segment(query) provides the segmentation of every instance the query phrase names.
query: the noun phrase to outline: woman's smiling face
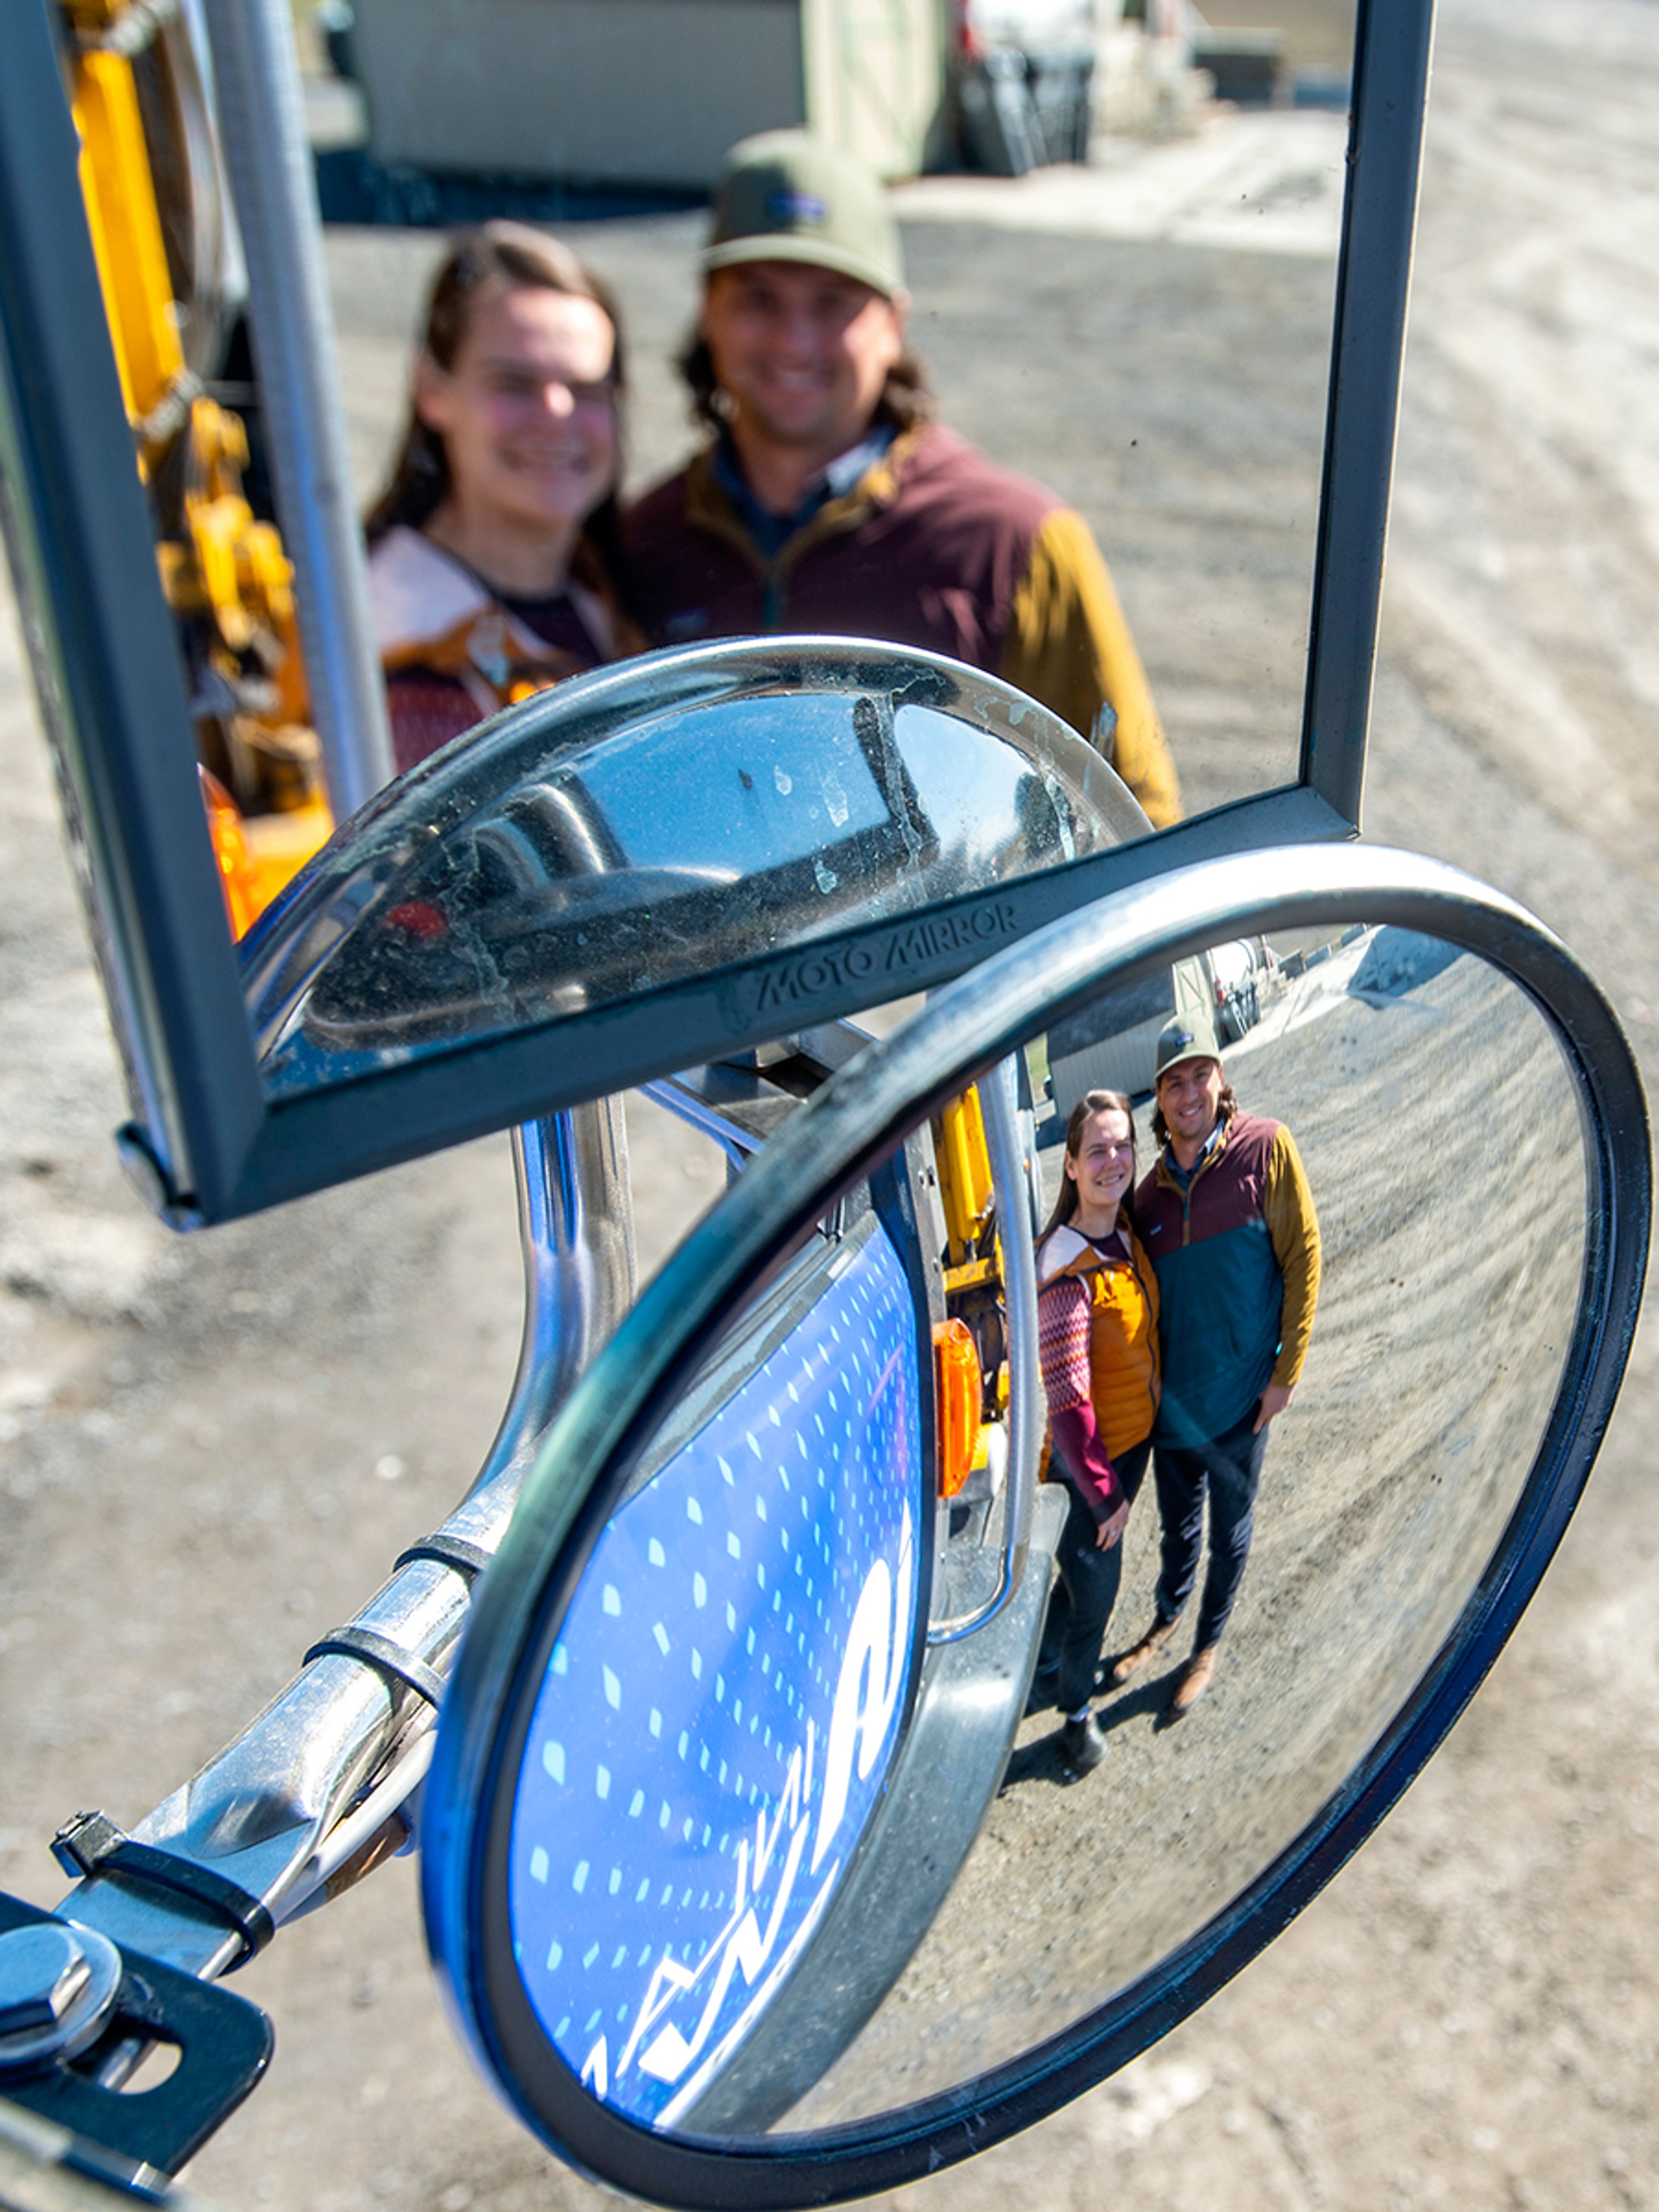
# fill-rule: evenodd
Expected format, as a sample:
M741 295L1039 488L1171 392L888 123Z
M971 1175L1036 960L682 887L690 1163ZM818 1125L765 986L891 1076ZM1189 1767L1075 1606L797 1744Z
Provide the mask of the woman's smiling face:
M1108 1108L1090 1115L1085 1121L1075 1153L1066 1153L1064 1173L1077 1186L1080 1212L1092 1218L1115 1215L1133 1180L1134 1159L1133 1133L1127 1115L1119 1109Z
M616 337L608 317L594 301L541 287L490 280L471 303L464 338L448 370L424 355L416 365L416 405L422 420L443 438L454 501L463 511L556 532L580 524L615 486L619 462L613 371Z

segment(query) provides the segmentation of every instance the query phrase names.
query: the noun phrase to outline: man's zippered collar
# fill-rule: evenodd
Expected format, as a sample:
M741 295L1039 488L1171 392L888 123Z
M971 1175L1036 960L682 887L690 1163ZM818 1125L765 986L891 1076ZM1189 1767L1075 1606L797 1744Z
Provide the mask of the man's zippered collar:
M1171 1149L1167 1140L1160 1149L1156 1173L1158 1187L1170 1189L1185 1200L1200 1178L1224 1152L1237 1109L1237 1106L1221 1115L1207 1139L1184 1187L1171 1165Z
M857 527L898 497L900 469L914 452L929 425L917 424L898 434L886 450L848 491L832 498L769 560L754 541L729 493L718 479L712 442L695 455L687 468L685 514L688 523L716 536L742 554L766 585L763 618L768 629L781 626L783 587L794 564L816 544Z

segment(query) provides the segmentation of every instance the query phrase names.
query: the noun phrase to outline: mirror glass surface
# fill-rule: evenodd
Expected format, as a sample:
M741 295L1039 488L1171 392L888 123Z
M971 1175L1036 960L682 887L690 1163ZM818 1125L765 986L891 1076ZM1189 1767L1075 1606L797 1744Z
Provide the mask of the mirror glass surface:
M354 226L417 193L422 211L471 215L504 171L665 190L708 188L726 147L750 131L802 121L802 85L813 84L811 120L892 175L912 304L908 341L925 365L941 419L1000 465L1042 483L1084 517L1105 557L1169 738L1189 813L1297 776L1355 27L1355 0L1214 0L1195 39L1170 7L1095 7L1087 0L974 0L962 11L994 70L962 70L933 0L894 0L859 17L856 40L834 39L836 15L787 0L684 8L658 0L569 0L511 16L514 68L500 82L480 69L490 8L464 38L444 9L364 0L355 25L356 64L367 94L370 197L345 186L356 152L324 157L324 207ZM499 210L550 224L617 288L629 331L630 489L642 489L681 465L696 441L673 360L692 325L706 210L629 216L620 195L580 222L580 197L549 188ZM402 271L423 242L344 228L330 234L336 319L357 375L345 395L364 500L383 482L420 283L441 249L432 237L418 270ZM1042 117L1020 147L993 110ZM402 316L387 330L394 284Z
M894 0L898 43L808 56L836 11L781 0L735 9L565 0L511 27L514 68L479 106L477 53L494 38L488 6L459 40L442 12L367 2L355 31L362 139L319 165L335 228L325 241L348 376L354 489L372 502L397 435L422 290L441 249L435 225L411 244L373 227L390 216L513 214L574 230L623 300L634 362L652 357L629 418L629 494L680 465L691 441L672 359L695 314L702 211L687 205L746 129L805 120L866 151L895 188L909 258L910 337L929 366L941 421L1080 517L1101 548L1172 745L1188 816L1293 780L1301 718L1355 17L1348 0L1267 0L1247 25L1201 27L1174 9L991 6L975 38L1000 66L979 78L972 40L952 43L933 0ZM205 924L211 879L183 752L152 745L136 694L175 716L137 648L160 643L160 605L141 608L65 540L40 572L66 578L65 639L86 617L137 680L125 704L92 687L74 710L86 742L169 759L140 810L123 805L107 866L93 842L114 966L137 962L130 1006L140 1148L155 1156L170 1203L213 1217L267 1201L300 1180L283 1158L290 1133L317 1180L378 1156L349 1105L266 1125L252 1112L216 935ZM274 977L269 930L247 948L266 1102L287 1104L459 1041L500 1037L615 1003L585 972L524 978L526 918L553 831L599 834L555 805L486 841L479 890L503 909L458 933L416 866L390 942L313 989L308 969L349 930L353 887ZM641 905L677 909L663 935L684 939L730 868L695 807L667 855L626 848L607 868L634 878L616 958L641 978L629 938ZM970 149L988 173L946 175L952 133L993 81L1027 103L1029 173L1003 176L988 143ZM132 886L163 878L173 832L198 846L185 896L202 969L159 951L154 1012L142 975L163 924ZM999 579L989 618L975 606L945 611L962 655L1000 665L1011 579ZM446 1087L416 1080L397 1090L408 1120L382 1146L437 1139ZM102 507L90 478L44 502L76 542L100 539ZM191 1071L164 1065L214 1036L228 1060L197 1112ZM1389 403L1394 346L1350 347L1381 379L1344 419ZM685 1060L730 1037L737 1026L701 1000ZM1407 235L1409 192L1393 192L1383 161L1376 232ZM526 1054L499 1055L502 1115L526 1103ZM618 187L604 233L568 219L603 210L560 177ZM560 919L611 933L610 895L593 894ZM498 1002L482 1023L455 1006L474 987L445 967L482 970L477 992ZM85 255L70 322L91 327L93 264ZM1358 606L1340 659L1368 659L1368 610ZM778 66L753 111L763 23ZM620 189L643 185L677 201L645 215ZM300 992L316 1000L310 1031L289 1028ZM782 890L775 896L781 942L799 943ZM528 135L515 155L504 102L512 96ZM291 823L270 843L290 859L302 841ZM601 134L603 160L582 152L579 125ZM299 514L284 518L291 551L307 538ZM641 1059L619 1049L593 1084ZM219 716L217 678L195 695ZM704 969L729 957L716 932ZM453 134L471 112L471 153ZM110 404L104 434L126 434Z
M917 1127L869 1196L849 1199L739 1322L653 1439L577 1584L524 1743L507 1865L517 1976L556 2059L621 2114L702 2138L783 2134L862 2120L959 2087L1090 2015L1213 1918L1294 1841L1407 1702L1478 1586L1522 1493L1555 1394L1579 1296L1585 1176L1574 1084L1550 1028L1527 996L1474 955L1392 927L1353 927L1215 949L1149 988L1109 995L1024 1050L1036 1112L1025 1128L1048 1199L1058 1189L1066 1108L1091 1086L1134 1094L1141 1175L1153 1162L1146 1093L1158 1025L1198 992L1215 1006L1239 1108L1292 1131L1319 1215L1324 1269L1305 1370L1267 1449L1249 1559L1209 1694L1177 1720L1170 1698L1190 1635L1097 1703L1109 1749L1091 1773L1067 1772L1054 1710L1024 1711L1066 1492L1039 1485L1024 1577L1013 1601L973 1635L940 1643L976 1556L998 1552L1009 1500L992 1450L955 1499L925 1502L938 1456L924 1373L928 1328L963 1294L932 1209L945 1148L939 1122ZM1150 1479L1131 1512L1103 1667L1148 1626L1158 1566L1158 1509ZM935 1727L917 1789L908 1752ZM911 1509L933 1517L933 1543L912 1542Z
M877 646L786 641L664 654L564 684L507 713L413 773L368 808L244 942L243 978L268 1092L279 1098L573 1012L611 1005L757 954L807 946L828 934L1034 873L1146 833L1146 821L1110 768L1058 719L990 678ZM994 914L966 926L969 949L999 934ZM894 995L875 973L872 998Z

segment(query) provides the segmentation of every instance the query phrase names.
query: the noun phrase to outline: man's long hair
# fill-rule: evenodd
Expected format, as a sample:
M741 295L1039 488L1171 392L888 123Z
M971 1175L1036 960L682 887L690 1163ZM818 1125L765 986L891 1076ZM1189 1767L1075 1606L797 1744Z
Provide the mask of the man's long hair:
M1238 1110L1237 1099L1231 1085L1224 1080L1218 1100L1218 1121L1224 1126ZM1157 1143L1162 1147L1168 1145L1170 1133L1160 1106L1155 1104L1152 1121L1152 1133Z

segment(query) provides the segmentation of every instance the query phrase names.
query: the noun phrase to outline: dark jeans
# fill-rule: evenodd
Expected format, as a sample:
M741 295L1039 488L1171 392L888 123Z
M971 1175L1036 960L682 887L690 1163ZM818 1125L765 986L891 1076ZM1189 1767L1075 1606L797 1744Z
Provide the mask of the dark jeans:
M1054 1593L1039 1658L1040 1668L1059 1663L1055 1704L1066 1714L1083 1710L1093 1695L1104 1634L1118 1592L1122 1568L1122 1539L1105 1551L1097 1543L1097 1522L1074 1485L1068 1480L1069 1511L1056 1555L1061 1587ZM1132 1504L1144 1479L1151 1448L1150 1439L1118 1455L1112 1462L1126 1497Z
M1209 1556L1193 1649L1202 1651L1218 1641L1228 1621L1244 1571L1253 1534L1253 1510L1269 1431L1254 1433L1255 1406L1243 1420L1224 1435L1194 1447L1158 1446L1153 1472L1161 1521L1161 1571L1155 1600L1160 1617L1171 1620L1183 1610L1194 1586L1203 1545L1206 1499L1209 1515Z

